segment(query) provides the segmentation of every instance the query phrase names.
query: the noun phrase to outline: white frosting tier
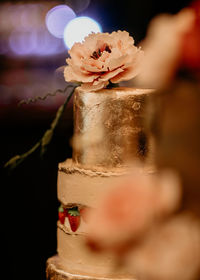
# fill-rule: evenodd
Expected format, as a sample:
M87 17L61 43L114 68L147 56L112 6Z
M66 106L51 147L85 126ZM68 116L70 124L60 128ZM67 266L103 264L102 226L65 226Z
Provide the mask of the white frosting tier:
M68 160L64 162L59 164L58 177L57 187L58 197L59 201L65 206L70 205L82 205L90 207L97 207L98 201L112 189L118 186L131 171L132 169L115 168L106 173L106 170L102 171L96 170L90 170L82 168L76 164L72 160ZM152 166L138 168L138 171L146 175L155 171L153 166Z
M122 169L116 169L116 172L108 172L94 171L80 168L69 160L66 161L66 162L59 164L57 191L58 189L58 198L61 203L66 206L71 204L74 205L74 204L79 205L79 204L91 207L96 207L99 199L104 195L111 189L116 186L116 183L120 184L119 183L125 175L127 173Z

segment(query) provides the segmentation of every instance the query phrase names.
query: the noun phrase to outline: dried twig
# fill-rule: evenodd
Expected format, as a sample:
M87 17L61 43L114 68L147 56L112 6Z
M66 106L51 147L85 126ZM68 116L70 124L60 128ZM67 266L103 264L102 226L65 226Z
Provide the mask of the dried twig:
M67 105L69 102L73 94L75 89L78 85L68 85L64 90L65 92L68 88L72 87L72 89L69 94L64 104L60 106L53 121L52 122L50 127L44 134L40 140L28 151L23 154L14 156L10 160L6 162L4 166L5 168L14 169L25 160L29 156L39 148L41 149L41 153L40 151L41 156L43 156L47 149L47 147L49 144L54 134L55 129L59 122ZM50 95L53 96L53 94Z
M68 88L76 86L73 84L69 84L69 86L68 84L64 90L58 89L54 92L52 93L48 93L43 96L37 96L33 98L25 99L21 100L18 104L18 106L20 106L24 104L27 104L25 105L32 103L34 103L40 100L44 100L48 98L48 97L52 97L57 95L59 93L65 94L66 90L68 90Z

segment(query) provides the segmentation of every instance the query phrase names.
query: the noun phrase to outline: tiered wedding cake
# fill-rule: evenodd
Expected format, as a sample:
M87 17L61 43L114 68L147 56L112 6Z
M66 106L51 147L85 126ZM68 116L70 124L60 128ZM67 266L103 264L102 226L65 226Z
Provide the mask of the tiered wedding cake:
M73 149L73 158L60 164L58 170L58 198L61 204L59 211L59 219L57 227L58 256L49 259L47 263L47 279L51 280L66 279L103 279L107 278L118 279L134 279L129 275L127 275L124 271L116 269L114 260L111 255L97 255L89 250L85 244L85 238L87 235L87 222L85 215L86 211L91 208L97 207L99 197L101 197L121 179L128 173L133 161L139 161L143 164L144 170L150 165L152 157L152 139L147 133L144 126L146 115L146 104L148 97L152 94L152 90L131 88L121 88L105 89L95 92L87 92L78 87L75 92L74 101L74 126Z

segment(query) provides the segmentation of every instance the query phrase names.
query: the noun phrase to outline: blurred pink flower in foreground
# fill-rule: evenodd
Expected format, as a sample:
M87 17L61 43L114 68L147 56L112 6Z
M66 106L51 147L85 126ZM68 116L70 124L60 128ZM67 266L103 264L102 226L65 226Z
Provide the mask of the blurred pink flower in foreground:
M157 16L150 24L147 34L146 38L141 44L145 52L145 56L142 64L141 73L138 77L138 83L143 86L151 87L156 88L161 88L167 85L171 82L182 63L184 54L183 51L183 45L185 42L186 35L193 29L195 21L195 14L193 9L188 8L182 10L176 15L170 15L166 14Z
M140 276L140 279L157 280L192 280L199 279L198 276L200 272L200 223L191 214L185 213L183 214L174 216L160 224L149 232L145 239L126 256L126 266L132 273Z
M113 190L102 200L98 208L90 212L88 229L89 233L88 239L91 246L113 251L131 241L135 241L148 230L152 223L173 212L179 205L181 194L178 178L168 172L166 174L159 177L153 175L141 174L135 172L133 176L125 180L124 183Z
M68 66L66 66L64 72L65 80L69 82L82 82L81 88L89 91L98 90L107 86L109 82L116 83L122 81L131 79L139 73L141 60L143 56L143 51L135 46L133 38L129 36L129 33L125 31L118 31L118 32L91 34L85 38L84 43L75 43L69 52L71 58L67 59Z

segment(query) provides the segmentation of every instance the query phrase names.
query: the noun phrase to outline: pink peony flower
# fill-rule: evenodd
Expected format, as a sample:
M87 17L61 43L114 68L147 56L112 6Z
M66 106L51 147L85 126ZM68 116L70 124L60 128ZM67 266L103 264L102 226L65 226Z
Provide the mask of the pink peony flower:
M151 227L152 223L174 211L179 205L181 195L179 181L177 177L168 172L159 177L152 175L139 174L138 170L131 178L127 179L120 185L112 190L100 203L99 207L91 212L88 218L89 222L88 228L90 244L106 250L111 250L122 247L131 240L136 240Z
M124 80L128 80L134 77L139 73L140 63L143 56L143 51L135 46L133 38L129 36L128 32L124 31L117 31L119 32L107 33L103 33L91 34L85 38L84 43L75 43L69 52L71 57L66 60L69 65L65 67L64 74L65 80L68 82L82 82L81 88L89 91L102 89L108 85L110 80L113 83L117 83Z

